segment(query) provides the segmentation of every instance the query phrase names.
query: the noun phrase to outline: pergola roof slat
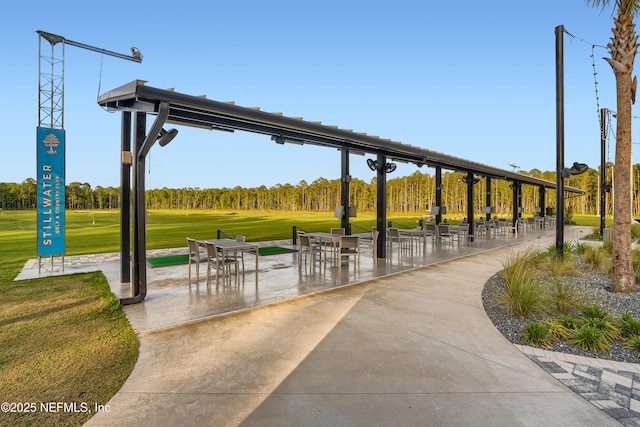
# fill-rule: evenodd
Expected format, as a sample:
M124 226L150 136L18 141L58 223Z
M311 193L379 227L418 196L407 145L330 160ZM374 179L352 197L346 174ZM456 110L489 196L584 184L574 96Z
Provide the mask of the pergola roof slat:
M204 96L192 96L169 90L164 90L146 86L144 80L136 80L125 85L107 92L99 96L98 103L109 110L157 112L160 104L166 101L169 105L169 115L167 121L179 125L216 129L240 130L284 138L296 143L303 143L338 148L343 148L373 155L382 154L399 161L431 166L438 166L448 170L463 171L493 178L507 180L556 189L556 183L546 180L456 157L412 145L402 143L335 126L324 125L320 122L305 121L300 117L290 117L277 113L262 112L258 107L250 108L238 106L231 102L221 102L209 99ZM584 193L580 188L564 187L567 192Z

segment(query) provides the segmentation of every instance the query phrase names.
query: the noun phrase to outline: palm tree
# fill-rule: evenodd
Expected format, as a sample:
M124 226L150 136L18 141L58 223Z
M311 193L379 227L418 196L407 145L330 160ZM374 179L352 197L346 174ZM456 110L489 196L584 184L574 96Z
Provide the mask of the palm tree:
M611 66L615 75L616 85L617 118L615 163L614 176L614 192L615 196L613 209L614 219L612 284L611 288L612 292L629 293L636 293L636 286L632 263L631 238L631 150L632 144L631 135L632 105L635 101L636 77L632 77L634 60L638 47L638 37L635 31L634 17L640 10L640 0L585 0L587 5L605 8L612 2L616 8L618 14L614 18L613 36L608 46L611 57L605 59Z

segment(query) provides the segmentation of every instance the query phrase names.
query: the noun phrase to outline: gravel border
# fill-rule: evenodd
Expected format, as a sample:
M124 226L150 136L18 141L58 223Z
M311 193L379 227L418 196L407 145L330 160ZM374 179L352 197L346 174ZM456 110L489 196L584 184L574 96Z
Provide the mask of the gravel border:
M561 282L570 286L582 297L587 305L598 305L608 312L612 317L627 311L636 318L640 318L640 287L637 294L619 294L610 292L611 280L607 275L589 270L584 263L579 255L573 255L584 277L558 277ZM487 281L482 292L482 300L486 314L505 338L514 344L528 345L519 337L527 322L537 319L516 317L510 314L505 308L502 299L507 288L501 271ZM606 353L597 353L593 351L585 351L580 348L567 343L555 343L554 347L539 347L547 350L622 362L640 363L640 355L637 351L625 348L622 342L616 341L611 344L611 351Z

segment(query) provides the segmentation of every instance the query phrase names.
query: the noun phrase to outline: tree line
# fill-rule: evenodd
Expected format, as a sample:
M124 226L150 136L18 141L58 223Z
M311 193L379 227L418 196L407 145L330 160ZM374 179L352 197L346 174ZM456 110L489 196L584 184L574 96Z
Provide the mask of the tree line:
M302 181L297 184L277 184L271 187L262 186L251 188L236 187L230 188L209 188L151 189L146 191L146 204L148 209L206 209L226 211L233 210L332 211L340 202L340 179L319 178L310 183ZM387 208L389 212L424 214L430 206L435 205L435 175L418 171L410 175L387 179ZM65 208L85 210L120 208L120 188L114 187L92 186L88 183L73 182L66 185ZM578 214L599 214L599 171L590 168L586 173L565 179L565 185L586 190L584 195L567 194L566 206ZM37 182L31 177L20 183L0 183L0 209L35 209L37 201ZM449 214L466 214L467 187L463 180L466 174L455 172L443 172L442 177L442 200ZM350 186L351 205L359 212L376 212L376 177L369 182L358 179L352 179ZM510 215L513 208L513 192L509 182L501 180L491 180L491 206L499 213ZM534 213L539 204L539 186L523 185L521 204L524 213ZM633 166L633 215L640 215L640 164ZM480 179L474 188L474 207L477 213L486 205L487 190L485 179ZM544 172L534 169L523 174L555 182L555 172ZM555 190L547 190L545 206L555 208ZM607 213L611 212L611 192L606 194ZM614 166L609 162L607 169L607 182L611 183L611 172Z

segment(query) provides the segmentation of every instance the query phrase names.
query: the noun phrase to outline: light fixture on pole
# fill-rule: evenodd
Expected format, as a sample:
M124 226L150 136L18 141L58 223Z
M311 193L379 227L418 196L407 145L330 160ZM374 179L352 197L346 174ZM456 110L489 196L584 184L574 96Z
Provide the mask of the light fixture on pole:
M513 162L508 162L508 165L512 167L513 168L513 172L515 172L520 169L520 167L514 164L516 163Z
M386 173L391 173L395 171L397 167L396 163L388 162L385 165L385 169L384 169ZM367 164L371 171L377 171L378 167L378 162L375 160L371 159L367 159Z
M163 128L160 131L157 139L160 146L164 147L176 137L179 131L173 128L168 131Z

